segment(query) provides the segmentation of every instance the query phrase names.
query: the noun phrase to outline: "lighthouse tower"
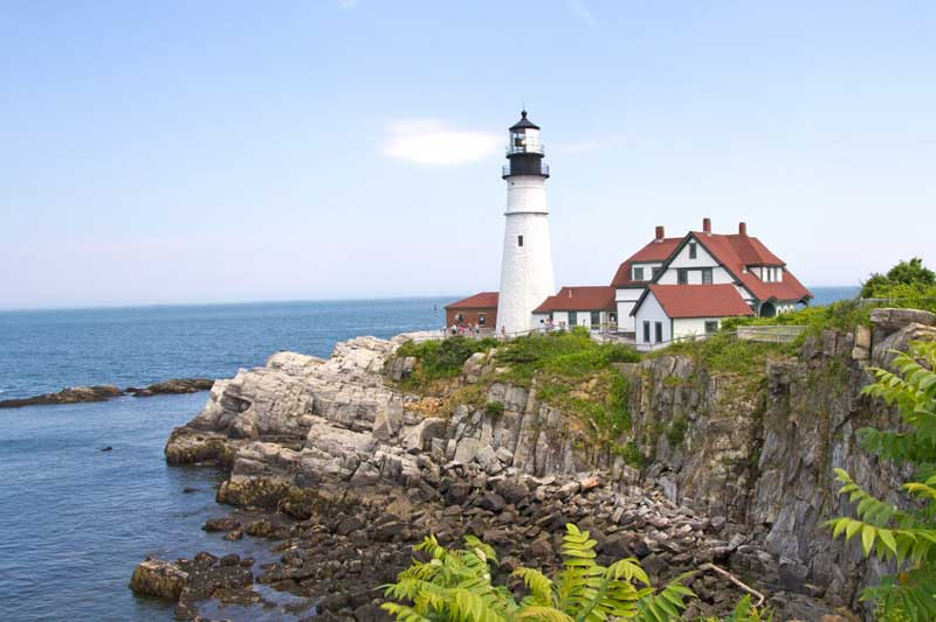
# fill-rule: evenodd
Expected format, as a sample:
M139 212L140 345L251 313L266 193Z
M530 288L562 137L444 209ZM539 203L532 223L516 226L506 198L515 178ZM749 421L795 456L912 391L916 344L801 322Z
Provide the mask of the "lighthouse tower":
M507 181L507 197L506 218L497 319L497 332L504 330L509 336L532 329L532 311L555 292L545 185L545 181L549 176L549 167L543 162L544 152L540 137L540 128L529 120L524 109L519 121L509 129L509 144L507 148L508 165L504 165L502 178Z

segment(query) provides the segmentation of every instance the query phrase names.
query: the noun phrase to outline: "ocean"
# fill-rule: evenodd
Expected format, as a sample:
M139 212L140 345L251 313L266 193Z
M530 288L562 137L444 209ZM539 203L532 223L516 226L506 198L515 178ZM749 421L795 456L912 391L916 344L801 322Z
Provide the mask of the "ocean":
M0 597L2 620L172 620L172 606L158 600L133 596L127 585L135 565L148 555L171 559L205 550L220 555L234 552L264 560L271 554L250 538L233 543L199 529L207 518L227 513L213 501L220 473L206 468L167 467L161 451L172 428L190 420L204 405L208 395L203 393L145 398L122 397L108 402L0 410ZM455 297L361 301L274 303L0 312L0 399L30 396L82 384L144 385L172 378L203 376L217 378L232 377L239 368L262 365L270 354L285 349L326 357L338 341L361 335L386 336L443 325L441 306ZM293 620L280 612L228 607L213 613L232 620ZM853 296L858 288L813 288L818 303Z

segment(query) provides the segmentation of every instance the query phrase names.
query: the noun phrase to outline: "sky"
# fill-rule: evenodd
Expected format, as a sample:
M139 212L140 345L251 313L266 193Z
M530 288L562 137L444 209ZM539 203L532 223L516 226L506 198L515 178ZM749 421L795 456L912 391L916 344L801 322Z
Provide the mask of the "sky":
M452 2L395 0L212 1L4 0L0 10L0 308L330 299L462 294L498 289L506 191L500 173L508 131L524 105L540 127L553 177L547 181L556 285L608 284L620 262L652 238L654 225L664 225L669 236L699 229L708 216L716 232L734 232L741 220L809 286L851 285L912 255L936 265L936 2L787 2L565 0Z

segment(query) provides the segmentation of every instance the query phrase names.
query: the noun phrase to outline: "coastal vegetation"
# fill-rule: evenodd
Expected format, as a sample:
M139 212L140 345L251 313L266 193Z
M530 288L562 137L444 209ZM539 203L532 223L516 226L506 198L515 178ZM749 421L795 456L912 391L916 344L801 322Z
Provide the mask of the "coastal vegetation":
M568 523L562 544L563 567L551 577L534 568L518 567L510 575L511 579L522 582L524 594L518 601L509 586L494 584L492 573L498 562L494 549L474 536L465 536L465 548L453 550L442 547L434 536L428 536L413 549L423 554L424 561L416 560L398 576L397 582L384 587L385 595L392 600L382 605L383 609L403 622L452 621L477 622L496 622L512 620L536 620L590 622L611 619L627 619L642 622L658 622L679 619L694 594L684 583L694 572L683 573L658 590L651 586L650 579L635 557L621 559L606 567L596 563L596 542L588 532ZM769 615L750 604L750 596L741 600L728 620L735 622L755 622Z
M921 259L915 258L908 261L901 261L884 274L874 273L863 285L860 292L855 298L814 307L810 307L768 318L758 317L741 317L725 319L721 329L726 332L734 331L740 326L775 325L788 325L803 326L807 329L791 346L796 349L808 336L818 334L827 329L849 332L860 326L869 326L871 309L883 307L912 308L936 312L936 273L923 265Z
M610 440L630 429L630 381L615 368L615 364L637 362L641 357L632 347L613 343L598 343L585 328L576 328L569 331L558 331L547 334L523 336L501 344L491 339L476 340L463 337L453 337L442 341L406 342L397 350L396 357L411 356L419 360L411 375L400 382L402 387L424 395L447 393L453 403L475 403L482 400L487 388L497 382L535 390L539 399L582 421L586 428L603 440ZM444 381L458 376L469 357L476 352L489 352L492 370L482 375L477 383L452 389L451 384ZM504 404L484 401L476 404L493 417L503 414Z
M441 341L433 340L416 343L412 341L408 341L401 345L397 351L397 356L404 357L416 357L420 363L410 378L409 383L414 388L423 387L436 380L458 376L461 372L463 366L469 357L476 352L485 352L496 346L496 341L490 338L478 340L460 336L454 336Z
M920 303L933 305L936 301L936 272L924 266L920 258L915 257L907 261L901 261L885 274L875 273L863 284L860 294L860 298L871 299L880 299L916 305Z
M851 501L856 503L855 518L839 517L827 523L835 538L843 535L847 541L860 535L863 555L894 562L897 574L886 576L879 585L866 589L862 599L877 601L880 618L919 621L936 619L936 370L936 342L914 342L908 352L897 354L893 362L896 373L883 369L875 369L876 382L864 388L864 394L881 399L897 408L905 428L900 431L886 431L867 427L860 432L864 449L898 465L911 464L915 470L914 476L900 488L916 502L903 509L873 496L856 483L846 471L836 468L837 479L843 484L839 494L848 494Z

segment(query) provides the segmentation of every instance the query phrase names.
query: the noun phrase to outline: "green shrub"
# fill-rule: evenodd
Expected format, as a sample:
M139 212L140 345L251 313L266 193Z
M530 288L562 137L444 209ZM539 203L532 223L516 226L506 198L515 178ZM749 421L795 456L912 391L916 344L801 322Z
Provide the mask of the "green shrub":
M763 372L764 362L768 355L786 352L788 348L783 345L742 340L727 332L720 332L702 340L689 340L677 342L666 348L653 352L649 356L654 357L667 354L678 354L687 356L714 372L731 372L752 377Z
M623 457L626 464L637 469L642 469L646 466L648 459L639 448L635 442L630 441L625 444L613 446L612 452L614 455Z
M738 317L726 319L722 325L722 330L726 332L734 331L740 326L777 325L791 325L808 327L805 334L816 334L827 328L844 332L851 332L857 325L870 325L870 312L873 306L862 302L856 298L814 307L807 307L793 312L782 314L772 318L752 317Z
M671 447L676 448L682 443L688 430L688 421L686 417L679 415L673 419L666 432L667 439Z
M499 350L497 356L498 361L510 365L512 379L521 383L529 381L538 372L544 372L571 378L578 378L610 367L611 363L640 361L640 356L634 348L621 344L599 343L592 338L587 329L577 327L568 332L562 331L544 334L532 334L512 340Z
M596 562L595 540L572 524L568 524L562 545L563 567L551 578L536 569L519 567L510 575L521 580L527 592L518 603L510 588L492 583L492 567L497 567L497 557L493 548L473 536L465 537L465 549L451 550L442 547L432 535L414 548L430 556L428 562L414 561L411 567L401 573L396 583L385 586L385 595L394 601L381 605L384 610L404 622L442 621L495 622L514 620L536 620L596 622L609 619L629 619L658 622L678 618L687 604L683 601L696 595L682 584L693 572L682 574L658 591L652 587L638 560L632 557L619 560L605 568Z
M398 348L395 355L399 357L413 356L420 361L420 365L412 377L412 383L416 385L441 378L445 378L458 376L465 362L473 353L486 351L496 346L496 341L490 338L479 340L457 335L443 340L431 340L418 343L407 341Z
M901 261L885 274L875 273L863 284L860 294L861 298L895 298L900 297L892 295L897 291L901 291L906 295L920 294L927 291L933 292L936 287L936 273L924 266L920 258L915 257L907 261Z
M503 403L499 401L488 401L485 407L485 411L488 416L494 418L499 418L504 415L505 408Z

